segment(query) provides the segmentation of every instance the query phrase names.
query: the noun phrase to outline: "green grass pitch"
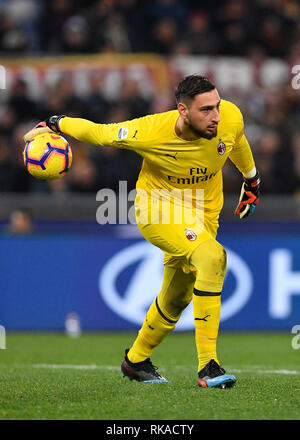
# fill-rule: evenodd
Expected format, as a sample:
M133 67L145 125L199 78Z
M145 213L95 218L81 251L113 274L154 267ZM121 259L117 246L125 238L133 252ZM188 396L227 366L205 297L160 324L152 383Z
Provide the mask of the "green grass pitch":
M226 371L236 375L237 381L235 388L225 390L219 389L199 389L196 384L197 361L193 333L173 333L153 353L152 361L171 382L167 384L144 384L130 381L121 375L120 366L125 348L130 346L135 337L135 333L87 333L76 339L71 339L63 334L7 334L7 350L0 350L0 420L40 419L97 420L255 420L269 419L276 420L300 420L300 350L292 349L292 333L220 333L218 345L219 358Z

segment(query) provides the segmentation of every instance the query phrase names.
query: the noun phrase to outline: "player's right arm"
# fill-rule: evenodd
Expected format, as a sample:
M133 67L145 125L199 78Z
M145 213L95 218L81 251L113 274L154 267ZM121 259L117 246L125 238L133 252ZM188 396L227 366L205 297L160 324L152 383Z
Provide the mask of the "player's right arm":
M93 144L102 144L100 124L96 124L88 120L80 118L70 118L64 115L58 116L54 115L45 120L38 123L33 129L26 133L24 137L24 141L26 142L38 135L43 133L52 131L58 133L63 133L71 136L81 141Z
M147 138L150 133L149 122L152 115L119 123L103 124L99 123L95 123L86 119L63 116L52 116L36 125L32 130L25 134L24 138L25 142L46 131L53 131L57 133L69 135L83 142L95 145L114 146L119 148L138 149L140 154L141 145L137 140L141 140Z

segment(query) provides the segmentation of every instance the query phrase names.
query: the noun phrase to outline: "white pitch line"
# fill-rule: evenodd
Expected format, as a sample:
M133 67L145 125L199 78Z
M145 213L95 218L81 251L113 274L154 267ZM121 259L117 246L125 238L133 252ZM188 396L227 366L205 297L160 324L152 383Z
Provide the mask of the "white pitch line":
M230 372L237 373L249 373L268 374L276 374L295 375L300 375L300 371L292 370L280 369L282 370L274 370L268 369L264 370L258 369L247 369L243 370L239 369L230 369L229 368Z
M35 364L31 365L35 368L56 369L65 369L88 370L101 370L120 371L120 366L98 365L93 364L89 365L85 365L63 364ZM260 367L256 366L253 368L249 367L245 369L237 369L228 367L228 370L233 373L243 373L272 374L295 375L300 375L300 371L294 370L278 369L263 369ZM177 366L174 368L185 369L190 369L190 367L181 366Z
M116 370L120 371L120 367L115 366L95 365L94 364L90 365L83 365L63 364L35 364L31 366L35 367L33 368L63 369L67 369L88 370L111 370L115 371Z
M229 373L241 373L262 374L274 374L295 375L300 375L300 371L296 370L278 369L265 369L261 366L247 366L243 368L239 369L234 368L226 365L226 371L228 370ZM184 370L190 370L191 368L190 367L177 365L172 368Z

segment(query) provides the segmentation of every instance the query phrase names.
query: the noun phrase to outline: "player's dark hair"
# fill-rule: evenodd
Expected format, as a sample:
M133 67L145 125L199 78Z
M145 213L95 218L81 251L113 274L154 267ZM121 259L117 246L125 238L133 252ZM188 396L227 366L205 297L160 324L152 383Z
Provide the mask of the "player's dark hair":
M178 85L175 91L175 96L177 104L180 102L186 102L192 100L196 95L211 91L216 87L209 79L203 76L199 75L190 75L183 78Z

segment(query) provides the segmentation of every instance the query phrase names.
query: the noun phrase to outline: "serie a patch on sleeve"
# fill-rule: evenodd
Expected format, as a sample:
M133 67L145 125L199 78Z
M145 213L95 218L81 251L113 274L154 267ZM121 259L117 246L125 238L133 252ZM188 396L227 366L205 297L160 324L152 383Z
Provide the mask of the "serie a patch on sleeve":
M118 134L118 138L121 139L126 139L128 136L128 128L126 127L122 127L124 128L120 128Z

